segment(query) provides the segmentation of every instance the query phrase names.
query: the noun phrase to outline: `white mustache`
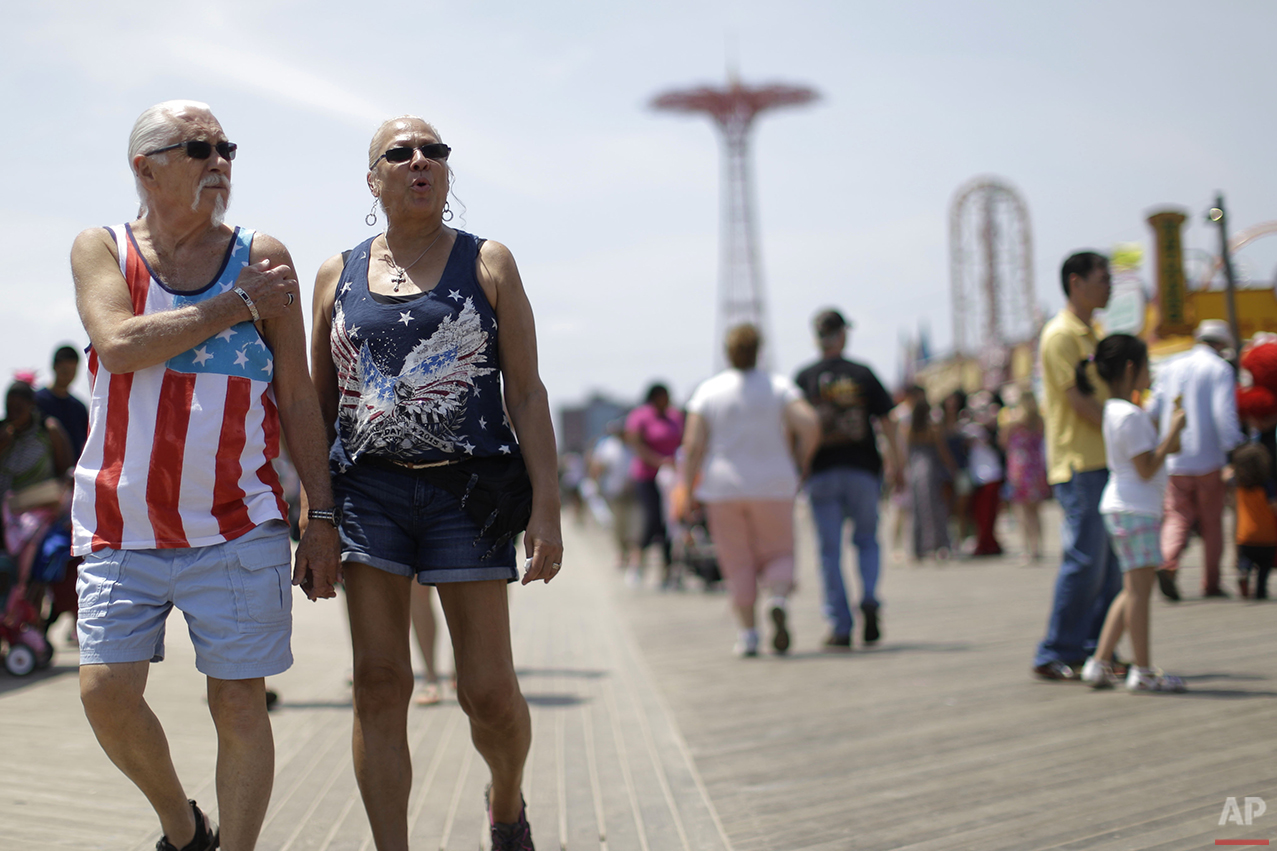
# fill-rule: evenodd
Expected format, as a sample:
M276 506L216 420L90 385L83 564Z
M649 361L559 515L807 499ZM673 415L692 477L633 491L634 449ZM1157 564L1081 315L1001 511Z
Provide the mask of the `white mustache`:
M200 179L191 206L191 210L197 210L199 206L202 190L209 187L222 187L226 188L229 196L231 184L228 178L223 175L209 174ZM217 206L223 217L229 202L229 197L225 198L218 197Z

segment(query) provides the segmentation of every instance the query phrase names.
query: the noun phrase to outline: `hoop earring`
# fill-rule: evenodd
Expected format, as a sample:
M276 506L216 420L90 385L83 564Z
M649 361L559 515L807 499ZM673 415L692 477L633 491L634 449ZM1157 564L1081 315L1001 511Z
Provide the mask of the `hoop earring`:
M454 215L447 201L446 201L443 209L442 220L445 222L449 222L453 219Z
M368 226L375 226L377 222L377 216L376 212L379 201L375 200L369 213L365 216L365 221Z

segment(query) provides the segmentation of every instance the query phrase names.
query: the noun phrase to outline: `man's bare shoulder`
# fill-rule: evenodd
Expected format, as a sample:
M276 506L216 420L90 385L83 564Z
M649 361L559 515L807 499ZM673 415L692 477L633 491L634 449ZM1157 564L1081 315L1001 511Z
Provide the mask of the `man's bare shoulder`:
M72 248L72 257L83 256L87 254L93 254L105 250L114 257L118 256L116 243L110 232L104 227L91 227L80 232L75 238Z
M282 242L271 235L259 231L254 233L253 237L251 255L251 262L258 262L264 259L269 259L276 263L291 263L289 252Z

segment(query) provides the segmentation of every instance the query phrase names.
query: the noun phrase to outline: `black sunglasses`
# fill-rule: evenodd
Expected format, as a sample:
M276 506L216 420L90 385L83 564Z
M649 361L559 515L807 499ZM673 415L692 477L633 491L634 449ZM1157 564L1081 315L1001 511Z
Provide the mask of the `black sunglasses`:
M234 160L237 152L237 144L226 141L214 143L204 140L192 140L171 145L148 152L144 156L151 156L182 148L190 158L199 160L208 159L214 149L223 158L229 161Z
M446 161L452 149L444 143L431 143L418 146L402 146L390 148L374 161L373 165L383 158L392 163L408 162L419 149L426 158L442 161Z

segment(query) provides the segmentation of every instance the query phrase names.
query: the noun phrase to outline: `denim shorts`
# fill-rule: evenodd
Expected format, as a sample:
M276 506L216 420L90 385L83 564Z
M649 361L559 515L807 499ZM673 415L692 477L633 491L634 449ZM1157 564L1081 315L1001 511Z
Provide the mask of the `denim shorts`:
M260 525L243 536L224 543L194 548L127 550L104 549L87 556L80 567L77 585L79 608L77 627L81 665L163 661L166 619L175 606L184 613L196 655L196 668L207 676L229 680L257 678L281 673L291 667L291 551L287 525L277 520Z
M344 515L340 531L343 561L366 564L393 574L416 578L422 584L492 580L518 580L513 541L494 548L496 540L479 534L480 530L451 493L426 481L423 476L406 468L403 472L357 462L333 477L334 493Z
M1103 514L1104 524L1109 533L1112 547L1118 558L1122 573L1139 568L1161 565L1162 560L1160 546L1160 533L1161 521L1159 517L1124 512Z

